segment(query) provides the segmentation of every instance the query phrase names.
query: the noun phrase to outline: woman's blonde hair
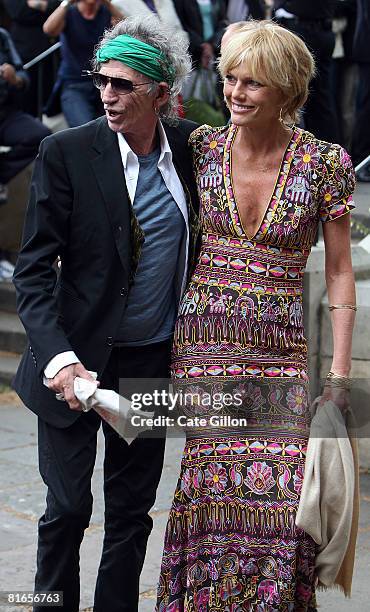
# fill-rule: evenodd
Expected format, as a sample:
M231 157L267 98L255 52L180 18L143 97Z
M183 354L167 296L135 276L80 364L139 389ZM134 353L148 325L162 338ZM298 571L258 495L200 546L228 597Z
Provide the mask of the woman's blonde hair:
M281 91L285 100L282 105L281 118L285 123L293 123L297 121L300 110L306 101L309 93L309 84L315 73L315 63L312 55L306 45L298 36L270 20L258 21L250 20L230 38L223 49L219 61L219 70L223 78L227 75L229 71L243 64L247 67L250 77L266 85L274 87Z

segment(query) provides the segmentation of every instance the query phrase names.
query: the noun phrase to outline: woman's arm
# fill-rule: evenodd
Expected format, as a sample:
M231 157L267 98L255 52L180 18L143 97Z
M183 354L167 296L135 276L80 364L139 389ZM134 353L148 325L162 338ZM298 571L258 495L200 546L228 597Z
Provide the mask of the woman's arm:
M351 259L350 224L350 215L347 214L335 220L323 224L325 247L325 272L328 295L330 305L356 305L355 283ZM331 310L331 317L333 337L333 358L331 370L336 374L348 377L350 373L351 363L352 336L355 318L355 311L347 308Z
M111 14L112 20L112 24L113 24L125 18L125 16L119 8L115 6L111 3L111 0L101 0L103 5L108 9Z
M65 17L69 6L77 2L77 0L64 0L58 7L49 17L44 24L43 29L46 34L51 37L56 37L65 29ZM124 16L118 8L112 5L110 0L101 0L101 2L109 11L112 17L112 22L118 21L124 18Z
M43 29L44 33L51 37L57 37L64 30L66 21L66 14L70 5L74 3L75 0L70 0L67 2L65 1L60 4L48 18L43 25Z

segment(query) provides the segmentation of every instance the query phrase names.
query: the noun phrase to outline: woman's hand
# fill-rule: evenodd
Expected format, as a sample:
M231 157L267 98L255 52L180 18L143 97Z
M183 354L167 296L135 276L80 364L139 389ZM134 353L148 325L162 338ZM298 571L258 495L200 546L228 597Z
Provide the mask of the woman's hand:
M29 8L43 12L47 11L48 5L48 1L46 0L27 0L27 4Z
M319 401L317 410L320 410L320 407L327 401L332 401L341 412L344 418L350 407L350 390L337 386L333 386L327 383L324 387L322 395L320 401Z

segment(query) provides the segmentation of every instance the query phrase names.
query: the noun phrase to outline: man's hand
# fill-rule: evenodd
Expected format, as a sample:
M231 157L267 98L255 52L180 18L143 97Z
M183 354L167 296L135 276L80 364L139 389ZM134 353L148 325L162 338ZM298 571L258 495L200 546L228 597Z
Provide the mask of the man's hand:
M207 69L210 68L214 58L213 48L211 44L207 42L205 42L201 44L202 51L201 60L202 69L203 68Z
M48 388L49 388L57 393L62 393L71 410L82 411L82 406L74 394L74 380L77 376L89 380L94 381L94 379L81 363L76 363L65 367L60 370L53 379L48 379Z
M16 71L13 65L6 63L5 63L0 66L0 76L11 85L15 86L19 86L19 81L20 81L19 77L17 77Z

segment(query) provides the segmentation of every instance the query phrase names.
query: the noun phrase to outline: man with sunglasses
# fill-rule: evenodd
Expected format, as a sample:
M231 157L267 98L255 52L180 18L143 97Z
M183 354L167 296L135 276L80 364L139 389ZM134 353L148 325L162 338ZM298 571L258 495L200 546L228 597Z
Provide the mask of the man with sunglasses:
M170 125L165 119L174 118L177 96L191 63L182 38L167 32L154 17L124 20L106 33L95 54L90 76L100 92L106 115L83 126L55 134L42 142L34 173L22 247L14 276L20 314L30 342L15 379L15 387L25 404L39 416L39 461L41 475L48 488L46 513L40 519L35 591L63 591L63 611L79 612L79 548L90 519L92 507L91 480L96 453L96 440L101 418L93 411L83 413L74 393L74 377L92 378L88 371L96 371L102 387L119 390L119 379L154 379L160 386L168 376L171 341L178 304L193 256L197 229L197 201L187 141L196 124L184 120ZM150 513L163 465L164 439L157 436L136 438L130 445L103 422L105 441L104 484L105 508L105 535L94 600L94 612L134 612L138 609L139 577L152 524ZM53 264L59 255L62 267L58 279ZM56 401L56 393L62 394L65 401Z

